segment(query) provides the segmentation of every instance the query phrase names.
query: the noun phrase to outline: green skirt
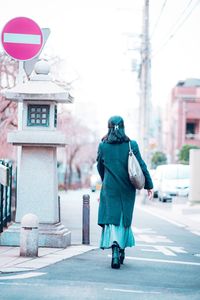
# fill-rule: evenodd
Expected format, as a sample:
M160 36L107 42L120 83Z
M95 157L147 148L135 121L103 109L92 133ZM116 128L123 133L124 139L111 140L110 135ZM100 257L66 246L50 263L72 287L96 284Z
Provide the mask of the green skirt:
M130 247L135 246L135 241L131 227L124 227L123 222L123 216L121 216L120 223L120 225L118 226L112 224L106 225L102 228L102 230L100 242L100 248L102 249L106 249L111 247L114 241L116 241L120 247L121 249L125 249L126 247Z

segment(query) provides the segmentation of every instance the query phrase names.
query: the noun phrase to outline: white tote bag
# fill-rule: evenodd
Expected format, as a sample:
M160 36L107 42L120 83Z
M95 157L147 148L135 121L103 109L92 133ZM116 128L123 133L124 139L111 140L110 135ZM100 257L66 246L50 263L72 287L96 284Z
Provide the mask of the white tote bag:
M136 189L141 190L143 187L144 189L145 182L145 178L138 161L133 152L131 146L130 141L129 143L129 148L128 165L128 172L131 183L133 184Z

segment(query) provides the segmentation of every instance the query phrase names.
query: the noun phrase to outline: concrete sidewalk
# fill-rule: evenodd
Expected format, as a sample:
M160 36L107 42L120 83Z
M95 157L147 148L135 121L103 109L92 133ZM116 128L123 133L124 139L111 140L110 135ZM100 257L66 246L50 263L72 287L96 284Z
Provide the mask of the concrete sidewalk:
M81 244L82 242L82 198L76 192L72 191L66 192L60 192L61 202L61 220L63 225L67 227L71 231L72 235L72 245L64 249L62 248L46 248L39 247L38 252L38 257L20 257L20 247L0 246L0 274L3 273L21 272L37 270L39 269L77 255L85 253L93 249L98 248L98 240L96 220L96 205L97 201L93 201L96 195L91 195L90 214L91 214L90 227L90 245L85 245ZM89 192L88 190L82 190L81 195ZM73 211L77 212L74 214L70 213ZM95 219L95 226L93 220L91 219Z
M30 271L36 270L50 265L74 256L82 254L96 248L95 246L85 245L72 245L64 249L60 248L39 248L38 252L38 257L23 257L19 256L20 252L19 247L14 247L0 246L0 274L3 273L21 272Z

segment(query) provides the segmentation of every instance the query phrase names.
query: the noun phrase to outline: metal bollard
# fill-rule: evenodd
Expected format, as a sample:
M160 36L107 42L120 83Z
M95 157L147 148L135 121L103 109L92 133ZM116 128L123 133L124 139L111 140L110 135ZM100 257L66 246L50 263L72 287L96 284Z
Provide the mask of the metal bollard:
M29 213L31 214L26 214L22 219L21 223L20 240L20 256L33 257L39 256L38 255L38 218L36 215Z
M83 195L83 206L82 223L82 244L90 244L90 196L88 194L84 194L86 195Z

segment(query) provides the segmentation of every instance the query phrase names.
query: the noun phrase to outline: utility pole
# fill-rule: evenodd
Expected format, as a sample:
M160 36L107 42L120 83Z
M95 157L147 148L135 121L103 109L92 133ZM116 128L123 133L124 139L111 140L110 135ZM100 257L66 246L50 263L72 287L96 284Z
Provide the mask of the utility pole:
M149 27L149 0L144 0L143 19L142 37L141 50L141 62L139 74L140 92L140 96L139 119L139 126L140 136L139 134L140 139L139 141L141 148L142 155L144 159L147 163L150 163L149 150L149 139L151 136L151 122L150 120L152 108L151 105L151 65L150 50Z

